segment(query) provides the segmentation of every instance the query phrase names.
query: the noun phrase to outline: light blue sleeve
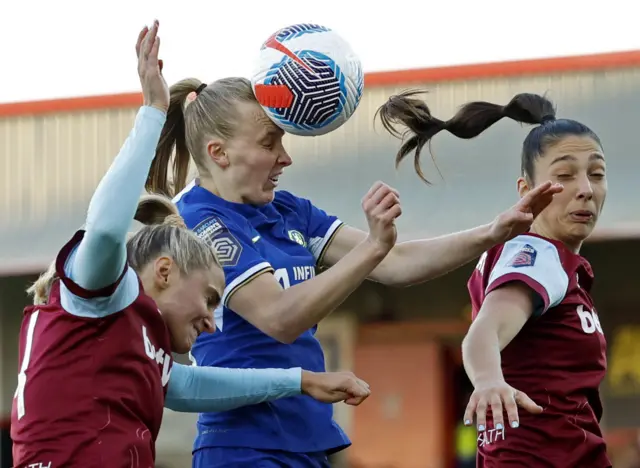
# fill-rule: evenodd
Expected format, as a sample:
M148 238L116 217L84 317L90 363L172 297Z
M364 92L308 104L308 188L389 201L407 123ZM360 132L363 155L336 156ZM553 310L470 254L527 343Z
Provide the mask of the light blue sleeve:
M301 386L302 372L301 368L281 369L234 369L211 367L200 367L190 366L174 363L171 372L165 403L165 407L179 412L217 412L226 411L236 408L301 394Z
M98 186L89 204L84 237L65 263L65 273L85 294L73 294L65 287L61 288L61 299L68 312L84 316L103 316L122 310L134 300L138 293L138 284L135 272L127 271L121 281L115 285L123 273L126 265L126 238L137 208L137 204L144 187L166 117L164 112L149 106L142 106L137 114L134 126L116 158ZM116 286L111 294L96 297L90 292L107 288L112 285Z

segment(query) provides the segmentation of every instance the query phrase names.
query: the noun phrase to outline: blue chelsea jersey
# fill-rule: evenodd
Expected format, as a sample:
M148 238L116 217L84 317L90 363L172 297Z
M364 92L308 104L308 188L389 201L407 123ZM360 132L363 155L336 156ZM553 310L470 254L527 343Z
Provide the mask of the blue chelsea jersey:
M272 273L285 289L315 276L317 262L342 223L336 217L330 216L306 200L284 191L276 192L274 201L263 207L229 202L194 184L176 197L177 205L188 227L200 237L211 243L224 270L226 283L221 305L214 313L217 331L212 334L203 333L193 346L192 355L197 365L233 368L284 368L297 367L316 372L325 371L323 350L315 336L317 326L305 332L291 344L283 344L265 334L227 307L230 297L242 286L260 274ZM219 413L200 414L194 450L205 447L245 447L296 452L334 452L350 445L349 439L333 419L333 405L318 402L303 395Z

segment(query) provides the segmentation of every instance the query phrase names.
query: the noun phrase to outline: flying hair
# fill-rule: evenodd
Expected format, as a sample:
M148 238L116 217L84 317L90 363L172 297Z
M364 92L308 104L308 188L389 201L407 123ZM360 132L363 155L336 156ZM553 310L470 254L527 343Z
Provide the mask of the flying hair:
M535 94L525 93L517 94L505 106L477 100L463 105L451 119L444 121L434 117L425 101L418 96L426 91L420 90L409 90L397 95L393 96L377 110L374 119L379 118L384 128L392 135L403 140L395 159L397 167L402 160L412 152L414 156L414 167L419 177L429 184L420 166L420 156L425 145L429 144L435 135L444 130L461 139L472 139L505 117L520 123L539 125L556 120L556 108L546 97Z

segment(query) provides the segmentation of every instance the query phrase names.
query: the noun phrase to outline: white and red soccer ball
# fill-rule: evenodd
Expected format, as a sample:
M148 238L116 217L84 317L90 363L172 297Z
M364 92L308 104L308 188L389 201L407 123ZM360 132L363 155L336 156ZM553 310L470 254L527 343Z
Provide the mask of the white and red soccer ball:
M333 31L323 26L311 24L298 24L281 29L272 35L261 47L257 65L251 80L256 97L270 118L286 132L304 136L317 136L333 131L346 122L355 112L363 93L364 79L361 62L346 41Z

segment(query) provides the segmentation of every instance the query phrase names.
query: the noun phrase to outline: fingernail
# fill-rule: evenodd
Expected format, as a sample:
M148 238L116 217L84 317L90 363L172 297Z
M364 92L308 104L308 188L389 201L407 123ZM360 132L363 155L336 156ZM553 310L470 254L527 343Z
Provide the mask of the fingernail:
M503 425L501 423L497 423L499 424L496 424L496 428L497 430L501 430L503 429Z
M479 431L483 431L485 430L485 426L483 425L479 425L478 428Z
M517 428L519 427L519 423L518 421L514 421L511 423L511 427L513 428Z
M471 421L467 419L467 420L464 421L464 424L467 426L471 425Z

